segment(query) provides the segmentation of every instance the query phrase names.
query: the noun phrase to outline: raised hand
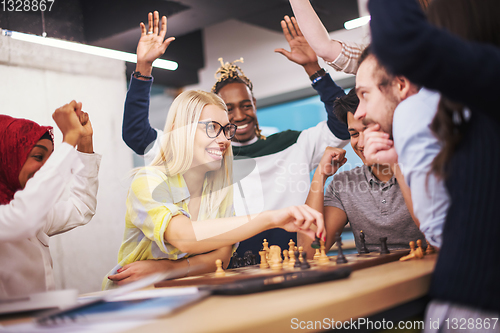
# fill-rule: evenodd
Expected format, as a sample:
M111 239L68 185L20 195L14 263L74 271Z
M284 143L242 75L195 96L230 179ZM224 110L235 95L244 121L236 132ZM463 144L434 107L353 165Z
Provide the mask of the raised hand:
M151 73L152 62L163 55L171 42L176 39L174 37L170 37L164 40L167 30L167 19L165 15L161 19L161 28L160 25L160 20L158 10L153 13L148 13L148 30L143 22L140 23L141 33L141 37L138 44L136 54L137 52L137 66L136 70L141 72L141 74L149 76Z
M364 138L365 142L364 149L364 155L368 163L385 164L392 166L397 163L398 159L397 153L394 146L394 142L390 138L389 134L382 131L379 124L375 124L368 127L364 132Z
M339 168L343 166L347 162L347 158L345 158L346 151L344 149L332 147L327 147L319 163L318 167L321 174L327 177L331 176L337 172Z
M84 129L79 119L79 116L81 113L82 104L77 102L73 100L69 103L55 110L52 116L58 127L61 131L63 135L63 141L75 146L84 132Z
M82 127L83 127L81 136L79 142L77 143L78 151L86 153L93 153L93 143L92 138L93 134L93 130L88 113L84 112L85 111L81 111L77 114Z
M315 235L324 240L325 239L324 230L324 222L322 214L307 205L302 205L300 206L293 206L274 211L272 217L274 225L290 232L300 232L306 235L312 239L315 239ZM317 226L316 232L311 229L312 224Z
M281 23L283 33L290 47L290 52L282 48L275 49L275 52L282 54L289 60L302 66L309 72L307 67L310 67L311 75L321 68L318 63L316 52L312 49L303 35L294 17L285 16Z

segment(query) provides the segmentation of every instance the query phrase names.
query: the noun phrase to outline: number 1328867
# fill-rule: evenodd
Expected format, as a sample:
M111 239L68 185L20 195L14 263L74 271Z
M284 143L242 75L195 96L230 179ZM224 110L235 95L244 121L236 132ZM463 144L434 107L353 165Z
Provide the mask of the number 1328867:
M53 5L56 0L1 0L0 3L2 11L13 12L20 12L51 11Z

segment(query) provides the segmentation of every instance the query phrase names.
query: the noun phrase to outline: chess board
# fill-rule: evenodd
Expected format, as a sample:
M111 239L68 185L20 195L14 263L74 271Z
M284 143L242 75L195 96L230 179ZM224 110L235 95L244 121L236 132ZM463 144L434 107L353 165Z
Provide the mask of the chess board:
M258 264L255 265L225 270L225 276L220 277L216 277L214 273L208 273L200 275L165 281L155 284L155 287L189 286L206 285L218 285L231 283L257 277L269 277L278 276L295 271L300 271L300 268L291 268L285 267L281 270L272 270L271 268L261 269ZM354 271L395 261L404 256L409 254L409 250L391 250L391 254L381 254L377 252L373 252L366 254L345 254L348 263L344 264L336 264L336 256L329 257L329 262L325 264L321 264L317 261L313 260L308 260L311 267L307 270L328 271L333 271L343 267L347 267Z

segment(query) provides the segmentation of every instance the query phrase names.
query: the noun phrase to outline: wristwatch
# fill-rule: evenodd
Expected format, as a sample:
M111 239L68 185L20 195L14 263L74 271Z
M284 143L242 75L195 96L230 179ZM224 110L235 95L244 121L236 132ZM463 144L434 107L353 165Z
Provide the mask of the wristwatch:
M310 76L310 80L313 81L318 78L324 76L326 73L326 71L322 68Z
M151 76L147 76L143 75L138 71L134 71L132 74L133 77L138 78L144 78L150 80L154 78Z

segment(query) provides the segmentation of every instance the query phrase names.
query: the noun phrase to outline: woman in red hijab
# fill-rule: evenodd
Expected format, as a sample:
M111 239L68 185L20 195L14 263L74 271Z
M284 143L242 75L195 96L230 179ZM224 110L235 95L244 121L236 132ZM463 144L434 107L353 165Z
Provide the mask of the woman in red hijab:
M19 177L24 165L28 158L40 159L40 163L44 162L46 156L50 155L53 149L48 150L48 146L52 149L53 143L52 127L45 126L41 126L29 120L13 118L5 115L0 115L0 192L0 205L8 204L14 198L14 194L25 186L24 178L22 179L23 185ZM30 152L41 148L44 152L43 156ZM36 148L38 141L46 140L42 146Z
M54 289L55 285L52 270L52 263L48 246L49 237L87 223L95 213L98 182L97 175L101 156L93 153L92 128L87 114L81 111L81 104L73 101L54 111L53 118L63 135L63 143L54 151L52 128L39 125L29 120L0 115L0 298L12 297ZM63 201L61 197L68 183L72 183L69 200Z

